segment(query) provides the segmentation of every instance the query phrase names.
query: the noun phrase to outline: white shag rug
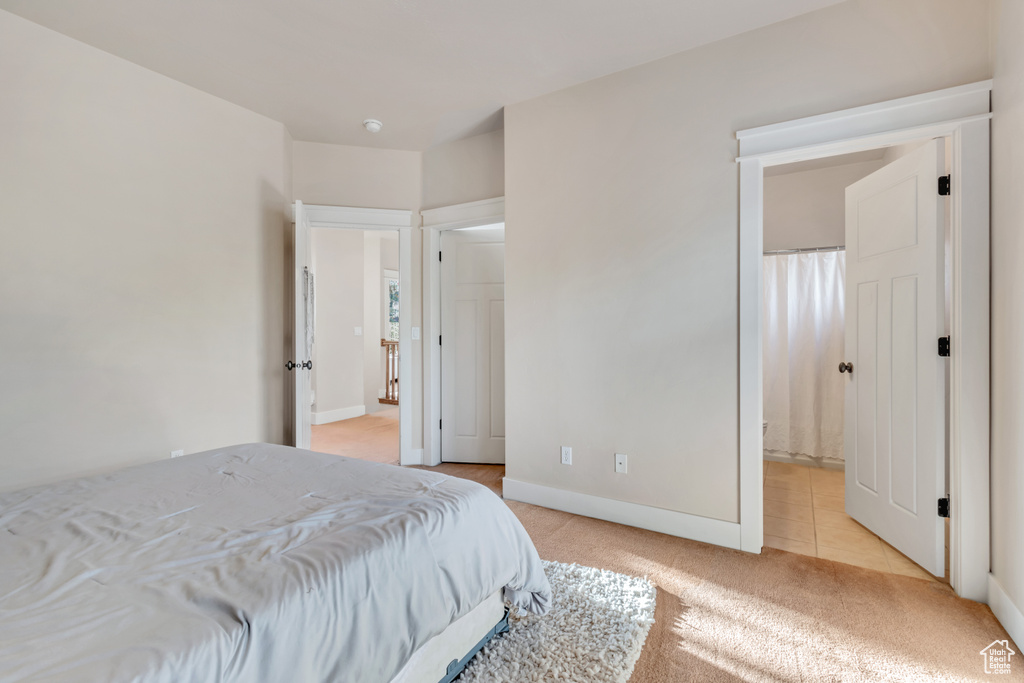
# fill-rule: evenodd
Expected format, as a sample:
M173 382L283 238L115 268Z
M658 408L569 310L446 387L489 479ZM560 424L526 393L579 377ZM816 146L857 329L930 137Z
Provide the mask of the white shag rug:
M459 679L458 683L517 683L547 681L590 683L626 683L632 672L654 619L656 592L654 585L646 579L593 568L545 561L545 570L553 591L553 605L548 614L539 617L523 613L510 613L509 632L492 640L468 665Z

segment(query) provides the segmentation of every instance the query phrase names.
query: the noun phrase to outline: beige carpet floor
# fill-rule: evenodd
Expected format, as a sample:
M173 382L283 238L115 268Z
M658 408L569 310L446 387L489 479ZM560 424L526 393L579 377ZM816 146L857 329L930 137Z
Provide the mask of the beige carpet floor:
M987 607L956 597L946 585L766 548L761 555L753 555L513 502L509 505L523 523L544 559L578 563L651 578L658 588L656 620L631 681L665 683L683 681L986 681L980 649L1007 635ZM1014 680L1024 680L1024 666L1020 666Z
M994 640L1009 638L987 606L957 597L947 585L767 548L759 556L511 501L509 505L533 539L542 558L649 577L658 587L655 621L630 683L659 683L741 681L825 682L830 681L1024 681L1024 654L1016 655L1011 676L986 676L980 651ZM433 470L478 481L500 494L503 466L444 464ZM345 455L357 454L359 448L347 444Z

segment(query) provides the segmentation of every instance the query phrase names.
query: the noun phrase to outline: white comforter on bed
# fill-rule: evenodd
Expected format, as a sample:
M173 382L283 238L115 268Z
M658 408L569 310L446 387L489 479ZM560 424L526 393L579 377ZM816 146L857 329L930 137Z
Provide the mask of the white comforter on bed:
M437 474L266 444L249 444L126 469L118 472L0 495L0 681L309 682L386 682L396 674L413 651L502 586L508 599L537 614L547 610L552 595L534 546L516 518L496 495L477 483Z

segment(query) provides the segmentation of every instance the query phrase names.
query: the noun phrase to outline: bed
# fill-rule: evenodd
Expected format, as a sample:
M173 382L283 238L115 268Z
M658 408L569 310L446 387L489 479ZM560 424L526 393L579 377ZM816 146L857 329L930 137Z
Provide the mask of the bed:
M551 592L537 553L519 522L499 498L480 484L447 476L267 444L247 444L0 495L0 677L1 681L305 682L323 681L400 682L436 681L432 667L448 668L445 659L497 629L505 600L534 613L544 613L550 605Z

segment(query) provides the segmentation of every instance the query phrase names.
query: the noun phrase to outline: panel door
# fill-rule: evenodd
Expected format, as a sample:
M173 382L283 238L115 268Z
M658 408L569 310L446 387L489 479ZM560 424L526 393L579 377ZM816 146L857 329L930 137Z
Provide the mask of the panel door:
M846 510L849 515L936 576L944 575L944 522L937 514L937 499L945 494L945 359L937 354L937 341L944 333L944 198L938 194L937 180L944 172L944 143L937 139L855 183L846 189L846 360L854 366L846 376L845 414Z
M441 293L441 364L442 386L441 460L447 462L504 463L505 446L504 375L504 226L442 232Z

